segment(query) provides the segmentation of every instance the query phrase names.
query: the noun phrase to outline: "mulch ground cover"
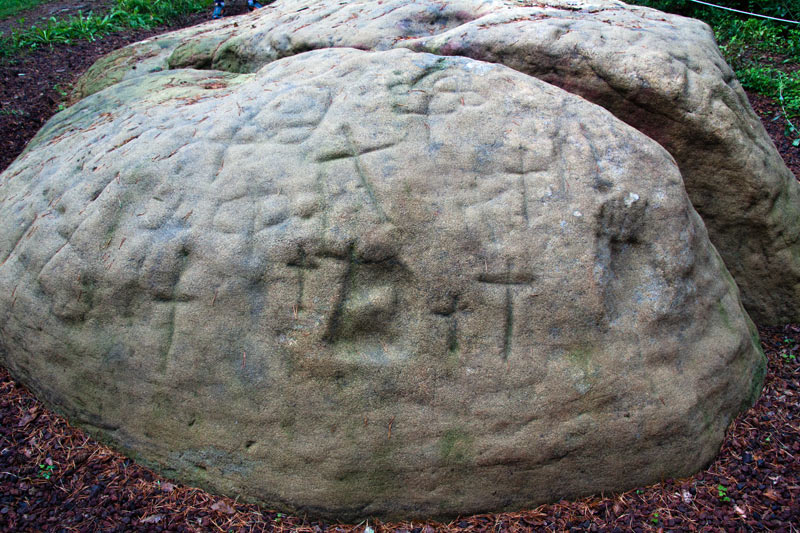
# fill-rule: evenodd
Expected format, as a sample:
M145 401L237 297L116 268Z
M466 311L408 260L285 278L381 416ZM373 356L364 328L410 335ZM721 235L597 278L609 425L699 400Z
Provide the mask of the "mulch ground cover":
M328 531L363 531L368 527L377 532L430 533L437 531L489 531L494 532L540 530L565 531L800 531L800 341L800 323L760 329L761 341L769 362L763 394L755 406L734 420L716 460L705 470L688 479L673 479L620 494L598 495L571 502L564 501L523 512L462 517L447 524L427 522L340 524L321 522L240 503L164 479L92 439L47 408L0 366L0 531L295 531L313 533ZM103 53L162 31L119 33L91 43L81 43L29 53L13 63L0 62L0 172L7 167L46 120L55 113L75 79ZM750 93L751 102L790 169L800 177L800 152L785 136L779 108L770 100ZM205 20L209 14L198 14L179 22L180 27Z
M800 147L792 146L792 140L785 135L786 125L781 108L768 98L763 96L748 92L748 96L752 107L759 116L773 142L784 160L787 166L800 181ZM797 123L797 119L793 122ZM800 531L797 527L796 531Z

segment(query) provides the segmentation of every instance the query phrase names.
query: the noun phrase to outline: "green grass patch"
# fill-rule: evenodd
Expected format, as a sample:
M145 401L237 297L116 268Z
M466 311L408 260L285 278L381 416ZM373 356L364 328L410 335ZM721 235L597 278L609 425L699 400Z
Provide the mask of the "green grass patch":
M141 27L148 27L166 23L182 15L207 10L214 0L117 0L117 6L114 13L130 27L134 28Z
M68 44L76 40L86 40L93 41L101 36L125 29L145 29L168 23L182 15L205 10L210 7L212 0L117 0L115 7L110 13L103 15L95 15L91 12L85 15L81 12L66 18L57 19L53 16L43 27L33 26L26 29L12 32L11 36L0 39L0 55L12 55L16 50L31 49L58 44Z
M3 0L0 3L0 20L9 18L21 12L32 8L44 3L51 2L54 0Z
M736 71L738 77L743 86L761 94L775 98L782 109L785 133L791 140L794 147L800 146L800 108L800 70L788 73L776 68L768 66L751 66Z
M723 51L728 59L734 59L740 56L749 49L767 52L783 56L786 62L800 62L800 26L791 27L787 25L754 18L743 20L733 17L725 17L714 27L717 40L723 45Z
M68 44L74 40L83 39L93 41L98 37L116 31L122 27L113 15L106 15L101 17L90 14L84 16L80 11L78 16L71 16L66 19L58 19L51 17L46 26L41 27L33 26L26 30L12 32L11 39L11 48L29 48L34 49L43 45Z

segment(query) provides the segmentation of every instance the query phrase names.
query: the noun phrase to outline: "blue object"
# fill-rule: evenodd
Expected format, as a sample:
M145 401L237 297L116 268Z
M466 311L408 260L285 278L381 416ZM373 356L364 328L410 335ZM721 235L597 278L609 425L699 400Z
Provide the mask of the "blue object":
M222 0L215 0L214 4L214 8L212 16L212 19L216 19L221 17L222 16L225 5L224 1Z

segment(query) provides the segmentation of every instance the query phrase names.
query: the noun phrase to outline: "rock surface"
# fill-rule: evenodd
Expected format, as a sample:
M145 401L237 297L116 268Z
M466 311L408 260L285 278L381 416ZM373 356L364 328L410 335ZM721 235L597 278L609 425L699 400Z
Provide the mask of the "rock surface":
M77 87L81 97L114 83L155 69L206 68L235 72L253 72L268 62L312 49L343 46L376 51L400 46L441 55L457 55L503 64L556 85L596 103L660 143L676 158L692 203L705 222L711 239L740 287L744 305L758 323L776 324L800 320L800 185L785 166L716 45L712 30L702 22L607 0L549 0L538 2L503 0L414 1L402 0L340 2L336 0L279 1L249 17L183 30L123 49L99 62Z
M504 66L401 50L375 52L327 48L276 61L251 74L181 69L119 82L55 116L0 178L0 333L7 367L37 393L95 434L176 478L273 507L341 518L443 516L530 506L545 501L690 474L712 460L730 420L759 394L764 362L736 289L685 192L679 170L665 149L594 104Z

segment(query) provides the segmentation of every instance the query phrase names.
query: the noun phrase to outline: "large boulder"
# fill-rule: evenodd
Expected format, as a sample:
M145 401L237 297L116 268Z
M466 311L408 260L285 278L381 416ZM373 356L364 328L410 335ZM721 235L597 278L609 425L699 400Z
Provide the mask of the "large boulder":
M772 324L800 320L800 186L780 158L734 75L718 51L711 28L698 21L608 0L548 0L544 1L484 0L401 0L341 2L337 0L280 0L248 18L209 24L174 33L125 48L100 61L78 85L79 97L116 82L157 69L206 68L235 72L253 72L270 61L314 49L340 46L379 51L400 46L441 55L457 55L503 64L571 91L601 106L663 145L677 161L692 203L705 222L711 238L740 287L744 305L757 322Z
M55 116L0 179L0 336L8 369L73 421L170 476L265 505L338 518L443 516L505 509L691 474L713 459L729 421L758 396L765 363L738 292L687 197L678 167L661 146L592 103L504 66L401 50L378 52L328 48L274 61L251 75L186 69L159 72L115 84Z

